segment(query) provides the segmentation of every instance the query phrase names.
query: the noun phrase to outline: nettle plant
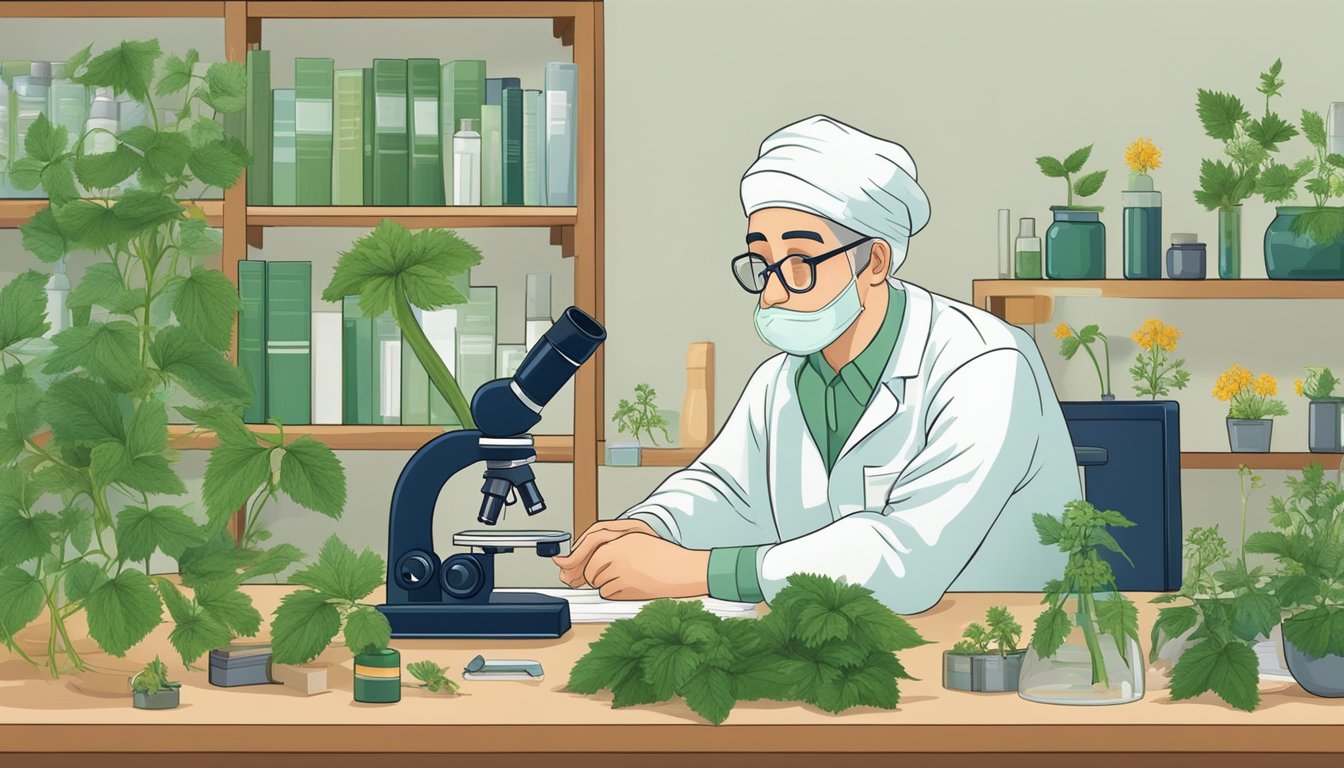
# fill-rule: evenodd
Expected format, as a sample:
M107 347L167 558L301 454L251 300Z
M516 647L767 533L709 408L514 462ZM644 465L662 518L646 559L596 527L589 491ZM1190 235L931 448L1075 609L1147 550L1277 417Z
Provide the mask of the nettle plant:
M636 385L636 398L633 403L626 398L621 399L613 416L618 428L618 432L631 434L638 440L640 433L646 433L654 446L658 445L654 432L655 428L662 432L666 441L672 442L667 430L667 421L659 412L656 402L656 391L647 382Z
M1019 652L1017 644L1021 637L1023 629L1005 606L993 606L988 609L985 624L974 622L963 631L963 639L955 643L950 653L960 655L985 655L993 652L1003 656Z
M241 373L226 359L239 300L231 281L204 261L220 251L220 239L197 206L178 202L188 186L231 187L249 158L241 143L225 134L217 118L243 109L246 79L242 64L219 63L196 75L197 53L164 58L156 40L123 43L93 57L87 48L68 59L67 74L81 85L110 88L147 104L155 122L116 134L115 150L90 155L84 151L92 130L74 138L41 116L30 129L12 177L18 187L41 185L50 202L21 227L24 247L44 263L73 254L91 254L92 262L69 297L74 325L41 342L48 329L44 273L26 271L0 291L0 637L11 650L39 667L14 637L45 611L49 618L45 665L51 673L86 668L66 625L79 611L85 613L89 633L103 651L120 657L162 623L165 606L174 626L169 638L187 666L211 648L257 632L262 618L239 587L244 580L281 573L303 556L294 546L261 547L268 534L257 525L262 508L280 493L323 514L338 518L346 501L344 471L331 449L305 436L287 443L283 434L253 434L239 417L252 395ZM179 457L169 446L167 399L180 388L197 403L178 412L218 436L203 478L204 521L186 501L187 487L174 467ZM187 594L172 580L149 573L155 551L176 559ZM153 96L183 98L173 125L159 124ZM236 509L250 508L240 547L226 529ZM75 179L98 199L77 199ZM134 174L136 188L116 189Z
M1280 96L1284 82L1280 77L1282 62L1277 59L1267 71L1261 73L1258 92L1264 96L1264 109L1261 117L1253 118L1239 98L1228 93L1203 89L1198 89L1196 111L1207 136L1222 142L1227 160L1201 160L1200 188L1194 191L1195 200L1207 210L1232 211L1259 190L1263 193L1283 184L1285 170L1292 174L1310 172L1306 165L1301 164L1294 170L1281 166L1262 181L1261 172L1280 145L1297 135L1297 128L1271 110L1271 99Z

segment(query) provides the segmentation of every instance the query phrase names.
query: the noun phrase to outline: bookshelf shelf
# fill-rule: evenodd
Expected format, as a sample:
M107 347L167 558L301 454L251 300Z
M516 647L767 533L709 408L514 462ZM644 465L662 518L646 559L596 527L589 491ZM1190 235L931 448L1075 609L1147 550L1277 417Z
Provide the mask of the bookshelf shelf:
M246 16L251 19L290 18L334 19L387 18L572 18L592 7L589 2L531 2L508 0L469 2L400 2L388 0L377 2L252 1L247 3Z
M0 3L0 18L222 18L225 14L225 2L221 0L211 2L200 0L185 2L174 0L149 0L138 2L109 2L102 0L68 1L63 0L19 1L12 2L8 1Z
M331 206L308 207L292 206L247 206L246 217L248 226L273 227L372 227L384 219L391 219L408 227L437 227L460 228L487 227L543 227L574 226L578 219L578 209L571 207L505 207L501 206L479 207L473 206L399 207Z
M37 212L48 205L47 199L0 199L0 229L14 229L25 223ZM201 200L195 203L206 213L207 223L212 227L219 227L223 225L223 200Z
M414 451L431 439L444 433L444 429L436 426L370 425L312 425L308 426L290 426L285 428L287 438L309 436L335 450L385 450ZM213 432L198 429L191 425L169 425L171 447L181 450L209 450L219 443ZM573 437L569 435L538 435L534 438L539 462L568 462L573 460ZM276 430L272 425L248 425L253 432L264 434L275 434Z
M1222 452L1182 452L1181 457L1181 465L1183 469L1237 469L1242 463L1253 469L1284 470L1300 470L1313 463L1320 464L1327 468L1339 467L1344 454L1303 452L1240 453Z

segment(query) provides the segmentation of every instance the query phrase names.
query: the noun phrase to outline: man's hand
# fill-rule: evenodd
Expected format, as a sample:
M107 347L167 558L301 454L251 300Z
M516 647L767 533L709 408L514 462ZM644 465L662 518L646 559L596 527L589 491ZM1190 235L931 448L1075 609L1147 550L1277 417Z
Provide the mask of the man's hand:
M601 546L628 534L639 534L657 537L656 534L648 524L634 519L619 519L595 523L576 539L570 549L570 554L565 556L557 556L552 559L561 569L560 580L572 588L580 588L589 585L584 573L594 552Z
M702 596L707 594L707 571L710 552L706 550L690 550L656 536L639 533L630 533L616 538L600 546L593 552L583 573L586 582L598 588L602 598L630 600Z

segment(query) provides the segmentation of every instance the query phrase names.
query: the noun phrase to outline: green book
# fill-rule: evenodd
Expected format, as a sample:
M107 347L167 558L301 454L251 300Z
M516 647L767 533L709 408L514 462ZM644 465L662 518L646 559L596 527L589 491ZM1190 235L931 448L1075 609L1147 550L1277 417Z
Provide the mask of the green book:
M363 68L362 72L363 78L362 92L363 106L362 119L363 167L363 205L372 205L373 197L373 149L374 127L374 100L373 77L372 68Z
M266 346L267 418L276 418L286 425L305 425L311 422L311 262L273 261L266 266Z
M502 99L502 195L504 205L522 205L524 198L523 138L523 91L518 88L504 88Z
M406 425L429 425L430 391L430 382L428 372L405 339L404 334L401 338L401 416L400 423ZM412 308L417 322L423 326L423 312L417 308Z
M546 206L545 176L546 168L545 152L546 144L545 112L542 91L538 90L523 90L523 204L529 206Z
M468 403L480 386L495 378L497 313L497 287L470 286L469 303L459 309L458 332L458 381Z
M238 287L242 306L238 316L238 363L253 393L253 399L243 414L244 421L253 424L266 423L266 291L267 285L266 262L259 260L243 260L238 262Z
M373 424L373 363L372 319L364 314L359 305L359 296L347 296L343 302L342 360L343 380L342 394L343 406L343 422L349 424Z
M364 135L363 131L364 99L363 93L364 71L360 69L341 69L334 72L334 85L332 189L332 204L358 207L364 203Z
M273 128L272 101L270 83L270 51L252 49L247 52L247 98L248 112L245 123L245 144L253 159L247 170L247 195L249 205L271 205L272 140Z
M328 58L300 58L295 59L296 202L300 205L328 206L332 202L333 74L333 60Z
M401 332L390 312L373 318L373 357L371 362L373 369L373 424L399 424L401 420Z
M454 181L452 141L454 134L460 130L463 119L470 119L475 130L480 128L480 110L484 100L486 65L484 60L456 60L444 64L442 68L442 88L441 107L444 187L446 191L446 203L457 204L451 197Z
M441 67L438 59L409 59L407 64L410 105L409 117L410 162L409 199L412 206L442 206L445 202L445 190L443 177L440 102L440 85Z
M403 59L375 59L373 68L374 90L373 205L407 205L409 200L409 168L407 122L407 62Z
M502 145L502 105L482 105L481 140L481 205L499 205L503 204L502 173L503 150Z
M273 91L272 186L271 197L273 205L292 205L296 204L295 127L295 89L276 89Z

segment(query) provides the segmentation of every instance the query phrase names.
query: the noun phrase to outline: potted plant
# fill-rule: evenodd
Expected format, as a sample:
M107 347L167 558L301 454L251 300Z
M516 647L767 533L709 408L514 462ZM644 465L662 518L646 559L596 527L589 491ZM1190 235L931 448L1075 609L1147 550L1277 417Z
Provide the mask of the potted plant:
M951 650L944 652L943 685L947 689L979 692L1017 691L1019 682L1019 675L1026 650L1016 647L1023 630L1005 606L993 606L988 609L985 624L972 623L963 631L963 639L956 643Z
M174 709L180 704L180 682L168 681L166 665L156 656L154 660L148 663L129 680L133 694L133 707L141 709Z
M1115 401L1115 396L1111 391L1109 342L1107 336L1099 330L1099 326L1095 324L1086 325L1081 329L1074 329L1066 323L1059 323L1054 332L1055 337L1061 340L1060 353L1066 360L1071 360L1080 348L1086 352L1093 363L1097 373L1101 392L1100 396L1103 401ZM1102 368L1090 345L1099 340L1103 345L1105 361L1105 373L1103 377Z
M1180 591L1159 596L1150 601L1163 605L1153 626L1149 661L1170 675L1172 700L1190 699L1211 690L1232 707L1252 712L1258 705L1259 662L1254 645L1267 639L1279 622L1279 604L1271 593L1262 567L1249 568L1246 559L1246 530L1247 502L1252 491L1265 487L1261 477L1243 464L1238 470L1241 502L1241 537L1236 557L1229 550L1217 526L1192 528L1186 536L1184 549L1185 573Z
M658 445L654 430L661 431L666 441L670 442L667 419L656 405L656 391L647 382L636 385L634 403L622 397L613 416L619 433L628 434L635 438L635 442L618 442L609 444L607 448L607 464L614 466L636 466L640 464L641 445L639 438L641 433L647 434L650 441L654 446Z
M1114 510L1100 511L1083 499L1066 503L1062 518L1037 513L1032 516L1041 544L1056 546L1069 557L1061 578L1046 583L1042 602L1048 607L1037 619L1020 675L1019 696L1038 703L1089 705L1128 703L1142 698L1144 691L1143 658L1138 636L1137 607L1117 589L1111 565L1099 556L1102 549L1125 555L1107 528L1133 526L1132 522Z
M1300 122L1301 129L1314 153L1291 167L1274 162L1265 168L1257 183L1257 190L1268 203L1282 203L1296 199L1296 184L1305 179L1304 188L1312 195L1314 206L1279 206L1264 236L1264 254L1267 276L1273 279L1326 280L1344 279L1344 207L1328 204L1331 199L1344 196L1344 156L1328 151L1324 118L1318 112L1303 110Z
M1289 496L1271 498L1269 523L1277 530L1256 532L1246 542L1247 552L1272 555L1281 568L1268 580L1281 608L1288 614L1282 623L1284 653L1290 673L1305 690L1317 696L1335 698L1344 697L1344 601L1341 577L1344 546L1344 489L1338 481L1327 481L1321 464L1309 464L1299 477L1288 477Z
M1308 447L1310 452L1339 453L1342 447L1341 424L1344 419L1344 398L1334 397L1333 392L1340 382L1328 367L1308 367L1305 380L1295 380L1295 391L1300 396L1306 397L1309 401Z
M1062 161L1050 156L1036 157L1036 163L1044 175L1051 178L1063 178L1066 184L1067 205L1051 207L1054 220L1046 234L1045 250L1046 276L1052 279L1104 279L1106 275L1105 254L1105 229L1099 218L1102 206L1074 206L1074 195L1084 199L1097 193L1105 181L1107 171L1095 171L1081 176L1075 181L1072 175L1080 173L1090 156L1092 144L1072 152Z
M43 263L57 263L71 253L90 262L69 296L70 327L51 329L46 308L46 275L29 270L0 289L0 352L7 361L0 383L0 486L13 489L0 504L0 526L9 545L0 557L0 639L35 666L44 665L53 674L86 668L67 624L83 612L90 636L104 653L122 657L169 616L175 626L169 638L187 665L232 637L256 634L261 617L240 587L241 581L281 572L303 556L293 545L265 546L253 513L242 548L225 529L239 507L283 493L302 505L339 518L346 498L342 465L327 447L307 437L290 441L249 431L238 416L253 397L242 374L226 359L239 300L233 283L208 263L222 245L199 206L181 201L188 189L232 187L249 158L241 142L226 135L216 116L237 113L245 106L246 72L240 63L214 63L202 71L196 51L165 57L156 40L123 42L95 56L88 47L68 57L66 72L77 84L112 90L147 105L151 123L110 135L100 127L75 136L40 115L28 131L22 157L14 161L15 184L44 190L50 202L21 227L23 247ZM220 444L209 451L202 493L207 520L189 515L176 450L170 447L166 399L180 388L196 405L176 410L214 433ZM12 639L45 610L52 624L45 660L29 657ZM182 583L149 573L155 552L176 560ZM173 124L160 123L154 99L181 99ZM48 349L35 351L33 342L50 334Z
M1226 420L1231 452L1270 452L1273 423L1272 417L1287 415L1286 404L1272 397L1277 394L1277 382L1270 374L1262 374L1258 377L1244 367L1235 364L1218 378L1213 389L1213 395L1222 401L1230 403Z
M1222 142L1227 160L1201 160L1200 187L1194 193L1195 200L1207 210L1218 212L1219 232L1219 277L1232 280L1241 276L1241 224L1242 202L1256 192L1261 168L1280 145L1297 134L1296 128L1271 110L1271 99L1279 95L1284 82L1279 77L1282 67L1281 60L1276 60L1267 71L1260 74L1261 84L1256 90L1264 96L1265 108L1261 118L1252 118L1238 97L1222 92L1199 89L1197 97L1197 112L1206 135Z
M1149 318L1131 337L1141 350L1129 372L1135 380L1134 389L1138 396L1148 396L1153 400L1167 396L1171 389L1185 389L1191 376L1183 367L1185 360L1170 356L1176 349L1178 340L1182 334L1178 329L1155 318Z
M1124 238L1124 278L1129 279L1160 279L1162 275L1162 194L1155 190L1149 172L1161 166L1161 152L1148 138L1139 137L1126 149L1125 162L1130 169L1128 189L1122 191Z

